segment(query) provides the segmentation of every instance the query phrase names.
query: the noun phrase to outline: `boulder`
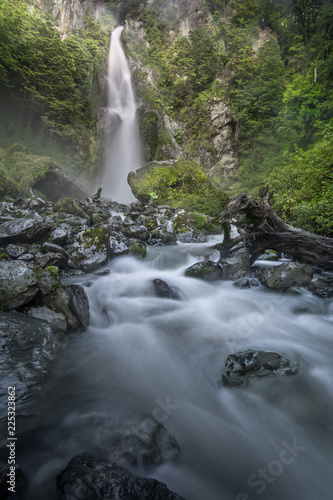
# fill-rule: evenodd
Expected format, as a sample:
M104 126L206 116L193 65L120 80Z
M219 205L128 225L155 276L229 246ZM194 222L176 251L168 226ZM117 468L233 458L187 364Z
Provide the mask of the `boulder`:
M0 244L13 243L19 242L22 243L27 243L37 241L44 236L45 236L50 229L50 226L44 222L40 216L36 217L28 218L16 219L5 222L0 225Z
M320 278L313 279L309 285L309 289L314 295L319 297L322 298L332 298L333 296L333 278L329 277L331 278L320 277Z
M47 196L48 199L54 202L65 196L80 200L85 198L87 195L85 188L76 180L70 177L62 170L52 162L49 166L48 170L43 177L36 182L33 187Z
M240 243L233 248L230 252L228 258L221 258L220 261L221 266L223 267L224 279L237 280L245 277L249 271L250 267L250 261L249 254L243 243Z
M66 213L80 217L84 219L89 219L89 217L82 209L76 201L71 198L67 197L63 198L61 198L54 204L53 208L53 212Z
M151 237L149 243L153 245L173 245L177 243L177 238L176 234L173 233L168 231L166 227L157 227L159 228L153 230L151 234Z
M183 498L169 490L166 485L154 479L149 478L145 478L132 474L127 470L107 460L99 458L89 453L81 453L70 461L66 469L59 474L56 479L57 487L64 499L69 500L76 500L83 497L87 500L143 500L147 499L152 500L184 500Z
M70 254L70 258L68 261L68 265L85 272L90 272L94 271L103 265L107 263L111 253L110 242L110 231L109 226L101 226L88 229L78 234L73 245L67 248L67 249Z
M150 234L148 230L145 226L141 225L131 225L127 227L126 227L123 232L126 237L131 238L137 239L143 241L147 241L149 238Z
M147 248L145 243L143 241L131 238L128 241L129 254L139 258L141 259L146 257L147 252Z
M89 307L89 302L83 287L79 285L69 285L65 286L58 287L56 293L51 293L42 299L42 303L51 309L64 315L67 321L69 331L73 331L77 329L85 329L88 327L90 318Z
M43 268L47 267L48 266L56 266L60 268L62 268L66 267L67 263L67 258L61 253L52 253L54 252L40 253L40 252L35 255L35 261L38 267Z
M66 261L69 257L69 255L67 251L61 246L57 244L50 242L44 242L42 246L42 251L45 252L55 253L62 254L66 259Z
M33 317L42 320L46 321L52 325L56 328L64 332L67 332L68 326L67 320L63 313L59 313L50 309L46 305L38 307L33 307L28 310L28 314Z
M166 282L160 279L153 279L149 284L152 289L154 294L158 297L163 298L167 298L175 300L180 300L181 298L179 291L176 288L171 286Z
M67 231L62 227L57 227L51 232L50 237L53 243L57 245L63 245L67 243L68 239L68 229Z
M252 378L269 375L286 375L297 374L299 367L299 361L291 361L283 357L276 353L257 350L246 350L248 351L238 352L228 356L222 377L222 383L225 385L229 385L234 387L239 386L246 386Z
M111 232L109 240L110 250L111 257L113 257L127 254L129 250L128 245L127 239L125 238L120 234L115 232Z
M15 259L21 256L26 252L26 248L24 247L12 244L8 244L6 248L6 252L11 259Z
M201 279L207 281L213 281L222 280L223 276L223 272L220 264L216 263L212 261L208 260L208 261L199 262L187 268L185 272L185 276Z
M38 291L38 283L35 271L24 262L20 261L5 261L0 263L0 299L2 310L7 311L11 309L15 309L30 302L36 295Z
M16 386L16 402L26 402L32 395L32 390L40 389L41 384L45 382L59 353L64 349L67 339L66 335L48 322L15 312L0 313L0 340L1 344L0 357L0 406L5 414L9 386Z
M295 262L291 262L289 263L284 263L278 266L265 268L262 273L261 277L262 283L263 283L270 288L275 289L286 289L295 286L308 286L312 280L313 272L309 266Z
M233 282L233 286L234 286L241 289L250 288L251 288L251 284L250 280L246 278L241 278L243 279L239 279Z
M207 238L205 234L200 231L196 229L191 229L191 230L177 234L177 240L183 243L203 243L207 241Z

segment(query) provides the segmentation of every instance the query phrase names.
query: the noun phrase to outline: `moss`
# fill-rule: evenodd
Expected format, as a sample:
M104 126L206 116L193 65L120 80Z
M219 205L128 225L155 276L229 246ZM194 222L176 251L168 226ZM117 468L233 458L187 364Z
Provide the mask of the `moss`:
M84 241L84 249L90 248L94 246L97 252L108 247L109 230L106 226L102 226L84 231L82 234Z
M158 197L158 204L168 204L174 207L181 207L188 211L195 211L209 215L216 218L229 201L227 195L221 190L213 185L211 181L195 162L186 160L180 160L169 164L153 162L139 170L137 174L131 173L128 178L129 183L135 196L141 201L146 203L150 198L150 193L154 192Z
M16 182L12 179L8 177L4 171L0 168L0 199L2 199L7 196L11 197L16 198L20 196L20 191L18 186Z
M147 251L146 246L144 243L138 240L136 240L135 244L129 248L130 254L140 258L145 258L146 256Z
M82 210L77 202L71 198L67 197L58 200L55 204L53 208L53 212L67 213L71 214L76 215L83 218L89 219L88 215Z

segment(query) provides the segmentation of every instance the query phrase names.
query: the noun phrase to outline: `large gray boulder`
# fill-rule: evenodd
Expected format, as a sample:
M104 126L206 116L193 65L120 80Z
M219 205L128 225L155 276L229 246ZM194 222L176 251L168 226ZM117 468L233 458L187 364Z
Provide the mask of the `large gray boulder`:
M38 292L38 281L35 271L24 262L20 261L5 261L0 263L0 301L4 312L11 309L15 309L30 302L35 297Z
M73 331L79 329L85 330L88 327L90 318L89 303L87 296L82 286L78 285L68 285L66 286L61 286L57 288L56 293L51 293L42 299L43 304L54 311L61 313L65 316L68 324L67 331Z
M269 375L286 375L297 374L299 367L299 361L291 361L283 357L276 353L257 350L246 350L248 351L238 352L228 356L222 377L222 381L225 385L236 386L246 386L250 380L256 377L261 377Z
M230 251L229 257L220 259L220 263L223 268L224 279L237 280L243 278L248 274L250 267L250 257L245 245L241 242Z
M311 268L303 264L296 262L292 262L288 263L284 263L278 266L265 268L262 273L261 277L262 283L263 283L270 288L275 289L284 289L295 286L308 286L312 280L313 272Z
M74 244L68 247L67 249L70 255L68 262L68 265L74 268L87 272L92 272L107 263L111 253L110 242L110 231L109 227L104 225L105 226L96 227L80 232L77 236Z
M209 260L207 261L199 262L187 268L185 272L185 276L201 279L207 281L215 281L223 279L223 270L219 264Z
M5 415L8 395L8 387L15 387L16 403L27 402L33 394L33 391L38 390L50 374L54 361L67 344L67 337L64 333L47 322L19 313L5 312L0 314L0 339L1 343L0 358L0 407Z
M50 225L45 223L41 217L36 215L35 217L16 219L5 222L0 225L0 244L15 243L17 242L26 243L37 241L44 236L45 236L50 229Z
M80 498L87 500L179 500L184 500L183 498L169 490L165 484L150 478L145 478L132 474L124 468L107 460L99 458L89 453L82 453L71 460L66 469L59 474L56 479L57 487L65 500L76 500Z

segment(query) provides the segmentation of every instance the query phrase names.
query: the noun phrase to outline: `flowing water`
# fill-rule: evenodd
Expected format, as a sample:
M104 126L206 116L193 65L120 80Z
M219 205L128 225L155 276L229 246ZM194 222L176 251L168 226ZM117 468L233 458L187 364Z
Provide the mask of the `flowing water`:
M263 287L240 290L227 281L209 283L184 276L185 268L199 260L219 257L210 246L222 238L213 237L208 243L150 248L146 260L123 257L110 261L111 274L103 277L90 276L90 286L86 288L91 308L91 325L87 332L71 336L68 348L50 385L30 409L30 416L16 423L20 433L20 461L31 482L28 499L54 499L54 477L80 451L96 451L96 443L82 435L78 417L92 414L125 419L130 415L139 419L148 415L157 417L176 438L181 448L181 455L175 462L153 467L129 466L132 472L158 479L187 500L329 500L332 496L332 426L333 392L332 378L333 316L332 304L308 294L297 296L271 293ZM271 350L300 361L300 372L294 376L261 378L247 388L233 389L219 385L227 354L249 348ZM159 277L180 290L182 300L172 300L153 296L148 282ZM110 449L99 439L99 455L110 457ZM96 439L102 430L96 428Z
M113 32L111 36L108 71L108 104L106 120L106 150L105 173L103 183L103 195L115 199L121 203L129 203L135 199L127 182L127 176L130 171L135 171L142 165L141 158L141 150L136 116L137 106L132 88L130 71L122 48L120 39L123 27L118 27Z

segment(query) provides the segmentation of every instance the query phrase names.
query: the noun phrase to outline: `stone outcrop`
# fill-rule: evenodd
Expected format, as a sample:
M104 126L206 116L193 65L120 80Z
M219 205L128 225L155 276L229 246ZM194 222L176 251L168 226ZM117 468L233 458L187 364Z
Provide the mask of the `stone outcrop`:
M106 460L99 458L88 453L82 453L71 460L66 469L57 476L57 487L66 500L74 500L80 498L85 498L88 500L112 500L116 498L119 500L141 500L145 499L156 500L184 500L183 498L169 490L166 485L154 479L140 477L131 473L126 469Z
M269 375L293 375L297 373L299 368L299 361L291 361L283 357L276 353L257 350L249 350L229 355L227 359L222 378L223 384L233 386L231 387L246 386L254 377L261 377Z
M65 348L67 341L67 336L60 330L48 322L24 314L9 312L0 313L0 340L1 344L0 359L0 406L5 410L8 394L8 386L16 386L16 401L20 403L27 402L35 391L39 389L46 380L58 355Z

